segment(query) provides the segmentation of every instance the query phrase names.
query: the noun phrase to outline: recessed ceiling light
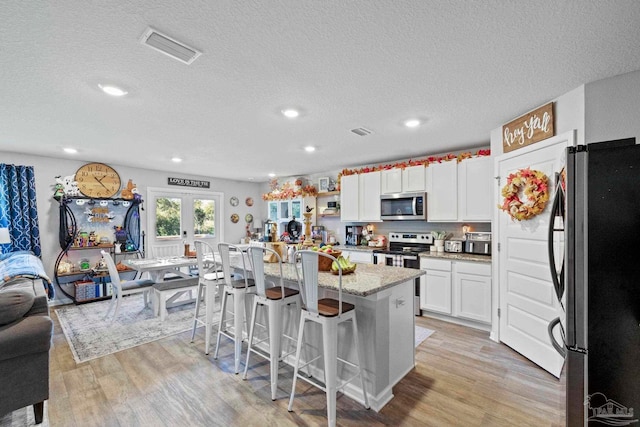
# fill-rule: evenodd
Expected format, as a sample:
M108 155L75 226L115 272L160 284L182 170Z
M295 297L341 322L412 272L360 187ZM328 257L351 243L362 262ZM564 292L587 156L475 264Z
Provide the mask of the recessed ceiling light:
M272 178L276 176L276 174L274 173L269 173L268 176Z
M116 86L110 85L105 85L99 84L98 86L100 87L102 91L112 96L119 97L126 95L128 92Z
M76 149L71 147L67 147L63 149L64 151L65 152L69 154L75 154L79 151Z
M305 149L305 151L310 153L315 151L317 149L313 146L307 146L303 149Z
M421 123L421 121L417 119L409 119L404 122L404 124L406 127L413 128L418 127Z
M284 109L286 110L282 110L282 113L285 117L290 118L296 118L299 116L300 112L294 109Z
M183 159L178 157L172 157L171 160L173 162L178 163L182 162Z

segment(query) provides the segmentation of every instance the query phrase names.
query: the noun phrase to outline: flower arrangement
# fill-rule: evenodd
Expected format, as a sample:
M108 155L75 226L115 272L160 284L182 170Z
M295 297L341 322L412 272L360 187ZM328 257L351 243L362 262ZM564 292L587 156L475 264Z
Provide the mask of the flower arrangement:
M266 201L281 200L287 200L299 197L317 196L318 192L314 185L306 185L301 187L297 185L293 186L288 181L279 187L276 178L270 182L271 192L262 195L262 199Z
M544 209L549 199L548 182L548 178L543 172L526 168L511 174L507 177L507 183L502 189L501 193L504 198L502 205L498 205L498 208L508 213L511 218L518 221L527 220L541 213ZM520 190L523 190L523 194L527 198L526 202L521 201L519 197Z

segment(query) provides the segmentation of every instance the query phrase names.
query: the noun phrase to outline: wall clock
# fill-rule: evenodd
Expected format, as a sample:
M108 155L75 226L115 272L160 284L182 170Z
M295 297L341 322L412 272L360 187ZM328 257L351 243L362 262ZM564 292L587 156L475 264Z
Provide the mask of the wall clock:
M100 163L89 163L80 167L75 174L75 178L78 188L83 195L88 197L103 198L110 198L117 194L120 190L121 182L119 175L114 169L107 165Z

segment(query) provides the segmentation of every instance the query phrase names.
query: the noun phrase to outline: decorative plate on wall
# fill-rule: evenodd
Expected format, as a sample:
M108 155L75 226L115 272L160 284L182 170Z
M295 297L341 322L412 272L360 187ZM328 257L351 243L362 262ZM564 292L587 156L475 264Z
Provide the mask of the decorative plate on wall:
M236 206L240 203L239 202L238 198L234 196L235 197L231 197L229 203L230 201L230 205L235 207Z
M237 223L239 220L239 215L235 213L231 215L231 219L230 217L232 223Z
M252 223L253 221L253 215L249 213L245 215L245 219L246 223Z
M251 197L247 197L245 201L246 205L250 207L253 206L254 202L252 198Z

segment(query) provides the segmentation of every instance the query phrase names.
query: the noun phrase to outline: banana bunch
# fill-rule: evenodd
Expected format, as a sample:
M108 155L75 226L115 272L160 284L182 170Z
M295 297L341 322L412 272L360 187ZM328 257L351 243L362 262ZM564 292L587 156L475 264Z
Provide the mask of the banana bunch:
M331 271L335 274L339 274L339 268L341 266L343 274L347 274L353 272L356 268L356 264L350 261L349 257L345 258L341 255L336 259L337 260L332 262Z

